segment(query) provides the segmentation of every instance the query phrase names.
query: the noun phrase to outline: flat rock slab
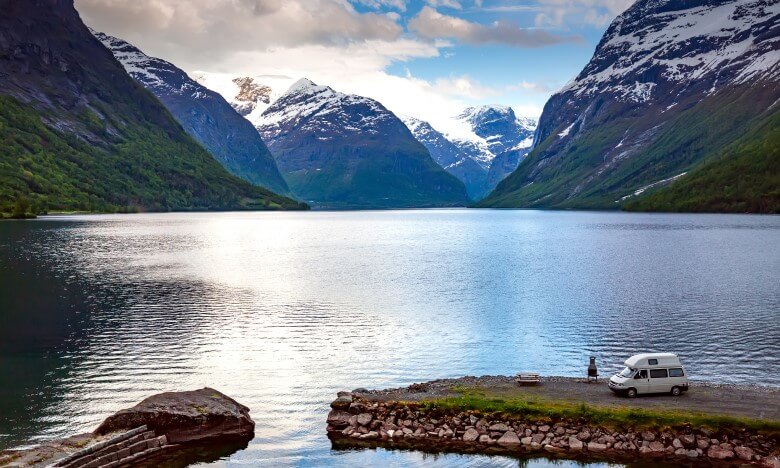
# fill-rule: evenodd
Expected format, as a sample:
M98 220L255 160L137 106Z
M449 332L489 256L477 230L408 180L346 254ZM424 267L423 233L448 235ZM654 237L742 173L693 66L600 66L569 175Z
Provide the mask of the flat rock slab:
M95 430L96 435L127 430L144 425L158 434L166 434L169 443L180 444L223 441L250 440L254 437L254 423L248 414L250 409L213 388L204 388L199 390L161 393L147 398L131 408L121 410L108 418Z

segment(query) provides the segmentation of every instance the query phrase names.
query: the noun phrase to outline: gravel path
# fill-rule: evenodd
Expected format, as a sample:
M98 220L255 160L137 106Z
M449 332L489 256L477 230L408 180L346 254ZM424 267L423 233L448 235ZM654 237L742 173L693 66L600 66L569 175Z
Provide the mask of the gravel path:
M444 379L413 385L407 388L364 391L360 395L373 400L417 401L445 396L458 396L457 389L475 388L485 392L486 396L507 398L516 397L533 397L560 400L577 403L582 402L592 405L614 407L629 407L651 409L678 410L780 421L780 388L772 387L691 382L691 390L678 397L667 395L657 395L641 396L631 399L614 395L606 385L606 380L600 379L598 383L587 383L584 379L561 377L543 377L541 383L535 386L520 386L514 382L514 377L502 376L486 376L478 377L469 376L456 379Z

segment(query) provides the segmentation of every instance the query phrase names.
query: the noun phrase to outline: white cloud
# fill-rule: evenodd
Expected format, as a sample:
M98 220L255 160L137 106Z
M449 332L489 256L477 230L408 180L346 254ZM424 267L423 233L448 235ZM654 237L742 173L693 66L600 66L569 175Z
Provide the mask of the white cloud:
M316 44L341 46L368 41L391 41L400 38L404 30L398 23L398 16L375 13L359 13L347 2L340 0L76 0L76 6L87 24L95 29L123 38L153 54L173 61L187 68L195 63L221 59L228 54L274 47L291 47Z
M450 8L460 10L463 8L459 0L426 0L426 3L430 6L434 8L441 7Z
M497 95L500 91L494 88L483 85L471 79L467 76L457 76L459 77L439 78L434 81L434 88L439 92L446 95L477 100L481 100L488 97Z
M532 48L578 41L580 38L555 35L546 30L531 28L524 28L507 21L499 21L486 25L443 14L433 8L426 6L421 10L419 14L409 21L408 28L419 36L432 39L437 38L445 38L456 39L471 44L486 44L493 43Z
M352 0L356 3L362 4L371 8L377 9L384 8L392 8L401 11L405 11L407 7L407 0Z
M540 5L541 11L536 17L535 21L538 26L562 26L568 23L582 23L600 27L607 25L618 15L627 9L636 0L537 0Z
M522 101L524 94L540 100L539 89L496 87L487 86L468 76L452 75L424 80L409 73L405 76L390 75L386 70L394 63L440 56L454 51L451 39L471 43L501 42L524 46L534 46L560 42L561 38L540 30L526 30L507 23L483 25L440 14L428 6L423 8L436 30L416 36L404 32L399 14L409 3L405 0L350 0L357 3L386 10L363 13L357 11L349 0L76 0L77 8L87 24L95 29L128 40L148 54L170 61L186 71L202 70L232 74L305 76L320 84L326 84L340 91L372 97L396 113L425 119L435 126L446 123L468 105L483 104L485 99L506 103ZM454 8L468 4L451 0L430 0L438 6ZM414 20L421 30L425 27L419 15Z

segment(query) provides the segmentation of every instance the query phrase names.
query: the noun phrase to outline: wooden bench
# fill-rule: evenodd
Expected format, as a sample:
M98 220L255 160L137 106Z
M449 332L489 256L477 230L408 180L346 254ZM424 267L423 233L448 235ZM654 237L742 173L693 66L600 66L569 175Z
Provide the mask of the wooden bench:
M538 384L541 380L540 375L536 373L519 373L516 377L515 381L521 385L534 385Z

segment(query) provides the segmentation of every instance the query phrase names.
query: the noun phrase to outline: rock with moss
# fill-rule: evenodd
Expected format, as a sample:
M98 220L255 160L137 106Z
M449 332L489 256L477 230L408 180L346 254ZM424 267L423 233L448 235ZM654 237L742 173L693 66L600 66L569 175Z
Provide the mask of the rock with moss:
M96 435L135 428L144 425L160 434L166 434L170 442L178 444L229 441L227 440L246 441L253 439L255 424L248 414L250 409L211 387L193 391L160 393L147 398L131 408L124 409L107 418L95 431Z

